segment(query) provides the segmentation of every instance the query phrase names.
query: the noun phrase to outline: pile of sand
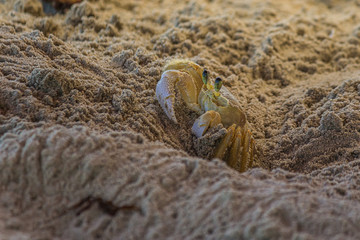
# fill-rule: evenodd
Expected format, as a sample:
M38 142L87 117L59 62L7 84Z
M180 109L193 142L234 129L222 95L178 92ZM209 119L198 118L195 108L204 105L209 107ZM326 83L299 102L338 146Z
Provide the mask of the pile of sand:
M43 6L36 0L0 1L0 239L7 239L155 239L171 238L208 239L358 239L360 235L360 112L360 48L360 3L356 1L263 1L173 1L125 2L116 0L86 1L49 16L49 4ZM212 139L198 140L191 134L191 125L197 116L179 103L177 107L178 126L168 119L155 98L155 88L164 64L172 58L188 58L207 68L212 79L220 75L246 112L258 148L256 168L241 175L219 160L200 159L199 154Z

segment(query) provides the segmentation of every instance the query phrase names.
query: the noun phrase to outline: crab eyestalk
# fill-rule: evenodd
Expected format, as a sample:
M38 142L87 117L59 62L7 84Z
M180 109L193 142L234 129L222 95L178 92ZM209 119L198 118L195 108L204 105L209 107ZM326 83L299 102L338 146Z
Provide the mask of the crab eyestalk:
M209 85L208 87L208 72L205 68L202 74L202 80L204 84L204 85L208 90Z
M215 80L214 87L215 91L214 93L215 97L219 97L220 95L220 93L219 92L222 86L222 79L219 77L218 76Z

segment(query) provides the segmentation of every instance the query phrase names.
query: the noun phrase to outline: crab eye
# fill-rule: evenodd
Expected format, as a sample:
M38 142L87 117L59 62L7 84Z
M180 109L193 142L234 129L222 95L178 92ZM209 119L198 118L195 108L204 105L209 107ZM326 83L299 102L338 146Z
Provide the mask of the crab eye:
M222 86L222 79L219 77L218 76L215 80L214 87L216 92L219 92Z
M202 74L202 80L205 85L207 84L208 80L208 72L205 68Z

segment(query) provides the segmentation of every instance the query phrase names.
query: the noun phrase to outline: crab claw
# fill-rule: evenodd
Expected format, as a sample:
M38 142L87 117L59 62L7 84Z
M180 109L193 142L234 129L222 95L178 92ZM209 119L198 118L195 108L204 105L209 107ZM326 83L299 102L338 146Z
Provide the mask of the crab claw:
M175 94L176 96L175 88L178 90L182 98L189 108L197 112L201 112L200 107L197 103L198 90L192 78L188 73L175 70L168 70L163 73L161 78L157 84L156 91L156 95L159 103L166 114L168 118L177 123L177 121L174 108L175 104Z
M175 91L174 87L176 82L175 78L171 77L172 74L169 74L169 71L167 71L163 73L161 78L156 87L156 96L162 108L168 117L170 119L177 123L177 121L174 110L175 98Z
M194 123L192 127L192 131L195 136L199 138L200 137L202 137L206 133L208 129L216 126L221 123L221 117L219 113L212 110L211 110L209 111L208 111L199 117Z

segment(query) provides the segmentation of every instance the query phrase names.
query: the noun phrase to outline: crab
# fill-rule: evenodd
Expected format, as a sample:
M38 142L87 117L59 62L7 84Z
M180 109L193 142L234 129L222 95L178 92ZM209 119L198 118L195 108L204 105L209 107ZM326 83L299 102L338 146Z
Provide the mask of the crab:
M190 60L180 59L176 59L169 62L165 65L161 78L157 84L156 89L156 96L167 117L175 123L178 123L175 112L176 91L188 108L200 115L195 121L192 127L192 133L198 138L203 137L211 129L217 126L221 123L226 129L226 134L219 142L214 150L213 157L224 160L229 166L241 172L243 172L252 167L255 153L255 141L250 131L246 116L239 103L227 88L223 86L221 78L216 78L213 84L209 80L209 72Z

